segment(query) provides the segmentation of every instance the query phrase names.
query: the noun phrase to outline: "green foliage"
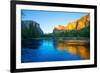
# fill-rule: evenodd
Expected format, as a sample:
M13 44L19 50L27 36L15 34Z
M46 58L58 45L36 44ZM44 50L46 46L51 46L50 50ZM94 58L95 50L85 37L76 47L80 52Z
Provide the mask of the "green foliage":
M87 27L79 31L78 35L82 37L84 36L85 37L90 37L90 26Z
M80 30L67 31L60 32L58 33L54 33L54 37L89 37L90 35L90 26L87 27Z

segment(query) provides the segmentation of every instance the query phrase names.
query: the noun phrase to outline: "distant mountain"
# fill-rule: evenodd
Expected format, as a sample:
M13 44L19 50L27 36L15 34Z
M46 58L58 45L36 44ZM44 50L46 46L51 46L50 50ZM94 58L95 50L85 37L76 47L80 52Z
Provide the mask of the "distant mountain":
M40 37L43 33L43 32L40 27L40 26L37 22L29 20L24 20L22 21L21 22L21 28L22 38L26 39L27 38L31 38L29 39L33 38L37 38Z
M54 28L54 31L66 31L64 30L69 31L76 30L80 30L90 25L90 17L91 16L87 15L85 16L84 16L79 19L72 22L70 22L66 25L68 26L65 26L59 25Z

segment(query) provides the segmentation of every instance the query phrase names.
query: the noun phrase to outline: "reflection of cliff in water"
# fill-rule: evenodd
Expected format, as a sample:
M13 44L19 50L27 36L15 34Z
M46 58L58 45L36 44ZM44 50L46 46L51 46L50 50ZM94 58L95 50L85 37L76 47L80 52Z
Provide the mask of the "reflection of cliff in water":
M39 48L41 44L41 40L35 39L26 39L21 41L22 47L22 48L26 48L37 49Z
M64 41L54 41L54 46L58 49L56 50L68 52L74 55L78 55L83 59L90 59L90 50L89 43L87 43L84 41L76 41L78 42L74 41L72 42L71 40L71 42L67 40L62 40Z

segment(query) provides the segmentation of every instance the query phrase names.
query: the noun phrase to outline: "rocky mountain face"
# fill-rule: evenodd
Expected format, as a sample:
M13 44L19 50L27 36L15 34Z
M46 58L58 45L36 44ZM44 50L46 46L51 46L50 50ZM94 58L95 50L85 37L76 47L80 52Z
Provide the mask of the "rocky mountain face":
M43 32L40 27L38 23L34 21L28 20L24 20L22 21L21 22L21 28L22 38L26 38L24 39L29 38L36 38L40 37L43 33Z
M75 21L71 22L68 23L67 26L65 26L59 25L54 28L53 32L55 33L67 31L71 31L80 30L89 26L90 24L90 17L91 16L87 15L85 16L84 16L79 19Z

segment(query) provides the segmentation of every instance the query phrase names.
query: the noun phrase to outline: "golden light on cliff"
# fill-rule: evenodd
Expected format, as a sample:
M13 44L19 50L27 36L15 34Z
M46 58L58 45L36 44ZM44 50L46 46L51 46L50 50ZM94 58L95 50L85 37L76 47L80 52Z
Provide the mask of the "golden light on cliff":
M59 25L55 27L55 29L60 30L65 30L64 27L66 26Z
M79 30L83 28L85 28L85 22L84 21L80 21L78 22L79 24L77 28L77 30Z
M85 15L87 16L84 16L81 18L73 22L69 22L67 26L65 26L59 25L55 27L57 30L70 30L68 31L75 30L79 30L84 28L89 25L90 20L90 16L89 15Z

